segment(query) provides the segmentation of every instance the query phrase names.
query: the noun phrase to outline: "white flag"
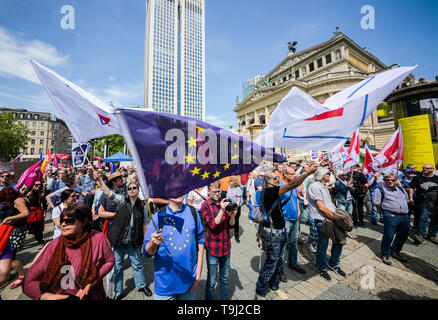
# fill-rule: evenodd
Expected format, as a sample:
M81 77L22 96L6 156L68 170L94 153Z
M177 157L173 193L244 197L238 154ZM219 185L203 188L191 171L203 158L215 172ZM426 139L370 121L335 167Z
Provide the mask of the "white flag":
M403 156L403 137L400 124L397 130L388 141L383 148L375 158L373 164L373 169L382 172L383 174L394 173L397 177L398 164L402 162Z
M295 87L287 95L280 103L271 116L269 125L263 130L256 141L263 146L272 148L274 147L303 150L338 151L345 143L355 130L361 126L379 104L417 67L399 67L377 74L350 87L334 95L320 104L308 94Z
M55 106L77 142L82 143L92 139L120 133L118 121L116 117L114 108L108 105L73 83L65 79L51 70L34 61L30 61L41 82Z

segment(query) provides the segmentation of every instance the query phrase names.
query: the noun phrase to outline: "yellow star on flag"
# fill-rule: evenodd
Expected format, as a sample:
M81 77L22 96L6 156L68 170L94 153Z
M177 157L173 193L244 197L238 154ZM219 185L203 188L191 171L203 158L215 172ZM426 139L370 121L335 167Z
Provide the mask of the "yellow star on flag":
M194 169L190 171L192 174L192 176L195 176L196 174L200 174L200 168L195 167Z
M196 147L197 145L196 146L197 139L195 139L192 137L191 136L189 141L185 141L189 144L189 148L192 147Z
M234 144L234 148L237 149L238 147L238 145L236 144Z
M209 176L210 172L206 172L206 170L202 176L202 180L207 179L205 178L209 178Z
M191 163L195 163L194 158L195 157L191 154L189 154L184 158L186 159L186 163L190 164Z
M229 169L230 165L230 163L226 163L228 164L224 165L224 170L225 170Z
M232 156L231 160L238 159L239 156L236 154Z
M213 178L217 178L220 174L222 172L217 171L216 172L213 176Z
M199 131L200 132L205 131L205 129L201 127L197 126L195 126Z

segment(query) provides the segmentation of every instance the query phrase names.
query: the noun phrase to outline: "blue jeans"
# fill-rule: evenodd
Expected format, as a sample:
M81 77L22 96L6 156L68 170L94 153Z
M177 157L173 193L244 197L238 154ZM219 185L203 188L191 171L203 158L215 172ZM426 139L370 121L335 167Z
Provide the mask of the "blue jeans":
M402 248L408 237L410 223L410 219L408 214L401 216L395 215L388 211L384 210L383 212L384 218L384 231L381 246L382 256L390 256L391 252L398 253L402 250Z
M114 248L115 260L113 280L114 278L114 293L115 297L120 296L123 291L123 265L125 254L127 253L130 259L132 268L134 273L134 281L137 289L141 289L147 286L146 281L143 264L140 252L142 247L135 248L131 245L125 245L123 244Z
M318 240L316 256L317 258L317 267L319 271L327 271L327 264L326 253L329 243L329 239L326 234L322 233L320 229L324 223L324 221L316 220L316 226L318 230ZM329 262L329 266L336 268L339 267L341 254L342 254L342 245L337 244L332 242L331 255Z
M162 296L155 294L154 299L157 300L195 300L196 298L196 288L195 290L186 292L187 293L171 295L167 296Z
M220 295L220 300L229 300L228 293L229 274L230 266L230 253L225 256L221 257L216 257L211 254L207 250L207 272L206 289L205 300L214 300L214 289L216 284L216 280L219 266L219 273Z
M423 205L423 209L419 218L418 225L418 234L423 235L421 236L426 237L426 232L429 215L427 205L425 202Z
M352 200L344 200L347 202L343 203L338 203L338 208L344 210L350 214L351 215L353 211L353 204Z
M299 228L299 219L292 221L285 220L286 228L286 237L288 249L288 262L289 266L294 267L297 265L298 244ZM283 261L285 261L285 254L286 250L284 250L283 255ZM281 271L283 272L283 266Z
M272 237L270 232L263 230L262 239L266 248L266 259L260 271L256 287L256 293L264 298L268 292L269 288L275 291L279 289L280 275L281 269L283 266L283 254L286 244L286 232L280 232L277 230L273 230Z
M372 203L372 210L371 219L373 222L377 222L378 218L378 211L376 206ZM370 195L371 199L374 199L374 192L370 192ZM383 213L381 212L379 213L380 219L384 220L383 219Z

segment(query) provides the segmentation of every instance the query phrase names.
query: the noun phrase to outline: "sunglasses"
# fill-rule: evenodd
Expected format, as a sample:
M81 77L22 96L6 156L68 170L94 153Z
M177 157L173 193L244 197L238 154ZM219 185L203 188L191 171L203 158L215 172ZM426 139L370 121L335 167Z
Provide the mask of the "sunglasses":
M395 179L386 179L386 181L390 182L394 182L397 180Z
M34 184L34 186L41 186L41 184Z
M3 175L1 176L0 177L2 178L6 178L10 176L7 175Z
M130 187L132 188L127 188L128 191L135 190L139 189L136 187Z
M75 223L76 219L74 218L61 218L60 221L61 226L64 222L67 225L73 225Z

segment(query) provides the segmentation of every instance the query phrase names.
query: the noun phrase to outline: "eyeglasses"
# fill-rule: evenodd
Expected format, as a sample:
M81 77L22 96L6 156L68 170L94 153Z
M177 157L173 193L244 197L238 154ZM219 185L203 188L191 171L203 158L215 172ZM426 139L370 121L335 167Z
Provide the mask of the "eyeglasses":
M8 175L4 175L0 176L2 178L8 178L10 176Z
M60 221L61 226L64 222L67 225L71 225L75 223L76 219L74 218L61 218Z
M132 188L127 188L128 191L135 190L139 189L136 187L130 187Z
M395 182L397 180L395 179L386 179L385 181L391 182Z
M219 191L210 191L210 193L215 194L217 194L221 193L220 189Z

